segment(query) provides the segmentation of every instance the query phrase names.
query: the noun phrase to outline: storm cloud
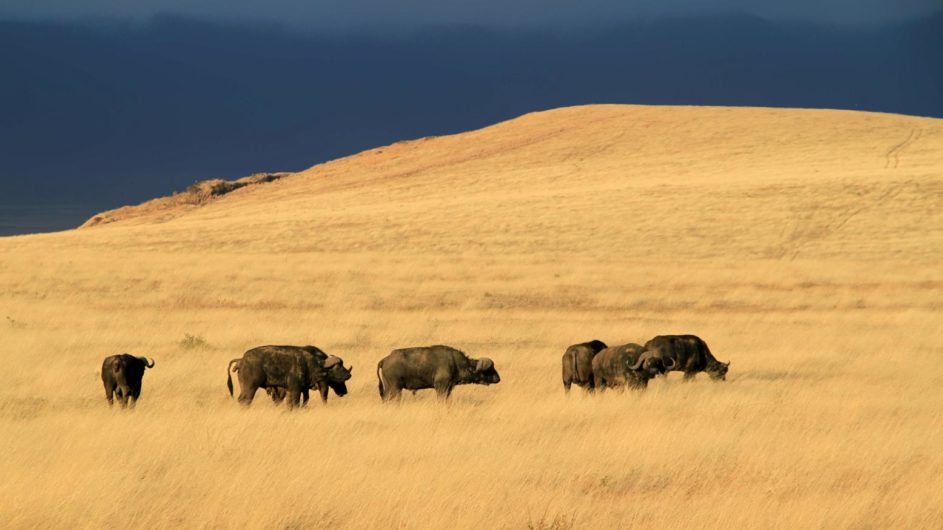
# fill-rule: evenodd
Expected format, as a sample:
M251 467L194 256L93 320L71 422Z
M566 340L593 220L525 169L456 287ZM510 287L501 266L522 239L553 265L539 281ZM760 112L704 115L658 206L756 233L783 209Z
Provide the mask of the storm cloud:
M164 13L221 21L267 21L289 27L331 31L370 28L409 28L433 25L469 24L503 28L521 26L577 27L643 17L729 13L743 13L773 19L796 19L847 25L876 24L917 17L942 7L938 0L615 0L397 0L266 0L161 0L145 2L122 0L8 0L0 8L0 16L34 19L95 18L144 19Z
M943 117L943 13L918 16L937 0L795 1L788 10L773 2L667 0L636 2L630 6L597 0L576 5L558 0L495 2L362 1L305 3L295 0L265 2L196 0L152 2L7 0L0 9L0 166L0 235L75 226L93 212L178 191L198 179L238 177L258 171L303 169L319 162L404 139L466 131L532 111L590 103L733 105L854 109Z

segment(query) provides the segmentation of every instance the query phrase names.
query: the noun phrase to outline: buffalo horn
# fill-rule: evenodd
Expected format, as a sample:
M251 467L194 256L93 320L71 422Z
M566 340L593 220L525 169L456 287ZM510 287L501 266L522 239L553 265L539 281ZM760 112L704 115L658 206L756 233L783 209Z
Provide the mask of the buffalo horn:
M637 370L641 368L645 360L651 357L651 353L647 351L641 353L638 359L634 365L630 366L630 369Z
M149 364L147 358L142 356L137 358L142 361L148 369L149 368L153 368L155 365L155 363L153 359L149 360Z
M340 358L335 356L330 356L325 360L324 364L324 368L330 368L337 364L341 364L342 362Z
M482 358L478 360L476 367L476 371L480 372L488 370L493 368L493 361L488 358Z

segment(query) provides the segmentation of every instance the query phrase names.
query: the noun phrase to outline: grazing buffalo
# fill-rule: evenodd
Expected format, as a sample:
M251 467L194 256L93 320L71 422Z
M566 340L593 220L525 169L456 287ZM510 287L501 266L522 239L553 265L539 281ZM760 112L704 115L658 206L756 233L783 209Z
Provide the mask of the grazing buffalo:
M664 361L655 357L638 344L631 343L623 345L605 348L593 358L592 365L595 388L601 391L611 387L626 387L634 389L642 389L646 387L649 379L666 371Z
M419 347L394 350L378 363L377 370L380 398L386 401L400 398L402 390L416 390L434 388L439 398L448 399L454 387L461 384L496 384L500 382L500 378L491 359L486 358L474 359L467 357L463 352L447 346L438 345L427 347Z
M140 396L144 371L148 368L153 368L155 364L153 359L148 360L144 357L136 357L125 353L111 356L104 359L101 372L106 398L109 404L113 406L113 396L116 395L122 407L129 405L133 407Z
M565 392L569 394L572 383L587 390L592 391L594 387L593 378L593 358L608 345L598 340L577 344L568 347L562 358L562 376Z
M298 346L263 346L248 350L241 359L232 359L227 370L227 386L231 396L233 391L231 372L238 371L240 386L239 402L245 406L251 403L258 388L268 389L276 387L285 389L289 409L298 405L301 398L307 403L310 388L317 388L319 383L326 384L329 372L341 362L339 358L330 357L324 362L310 351Z
M674 364L666 370L682 371L686 380L694 378L698 372L707 372L712 380L725 380L726 375L729 367L729 363L723 363L714 358L707 345L702 339L693 335L667 335L663 336L657 336L646 343L645 348L655 356L664 360L666 364L671 360Z
M317 382L317 387L323 403L327 403L329 389L333 390L337 396L342 397L349 393L345 382L351 378L352 366L344 368L342 358L328 355L315 346L304 346L300 348L319 359L326 369L326 380ZM287 389L273 386L265 389L275 404L280 404L287 394Z

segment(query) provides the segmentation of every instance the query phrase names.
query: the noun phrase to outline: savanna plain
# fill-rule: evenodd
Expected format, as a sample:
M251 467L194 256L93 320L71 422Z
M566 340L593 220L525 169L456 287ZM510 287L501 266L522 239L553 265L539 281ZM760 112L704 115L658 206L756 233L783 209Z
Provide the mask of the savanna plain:
M108 223L62 233L0 238L0 527L399 528L943 528L943 277L943 120L842 111L745 108L586 106L531 114L475 132L395 143L237 190L204 203L141 207ZM567 345L595 339L619 345L669 333L692 333L705 339L718 359L731 362L727 382L655 378L644 392L563 393L560 360ZM349 395L292 412L272 404L261 391L245 410L225 391L227 361L263 344L314 344L354 366ZM494 360L503 381L496 386L459 386L446 404L426 390L393 405L379 402L375 363L393 348L442 343ZM103 357L121 352L153 357L157 365L144 375L142 398L134 410L107 407L99 373Z

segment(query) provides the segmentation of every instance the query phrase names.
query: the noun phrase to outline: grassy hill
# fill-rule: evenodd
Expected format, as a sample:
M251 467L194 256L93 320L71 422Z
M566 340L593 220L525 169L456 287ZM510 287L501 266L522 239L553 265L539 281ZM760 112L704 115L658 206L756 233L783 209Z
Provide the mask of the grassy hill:
M943 120L845 111L746 108L591 106L540 112L465 134L400 142L197 202L172 199L82 230L0 239L0 356L6 375L0 391L2 527L134 524L146 526L560 528L597 526L698 527L938 527L943 523L941 306L943 245ZM731 368L727 382L656 380L644 393L563 396L559 360L567 345L596 338L611 344L642 341L663 333L698 333ZM226 363L261 344L314 344L354 365L350 396L290 414L258 396L250 410L241 410L225 391ZM421 392L396 407L378 402L375 363L392 348L443 343L495 360L503 382L493 387L459 387L448 406ZM132 413L106 408L99 373L102 357L124 351L157 359L145 376L142 401Z

